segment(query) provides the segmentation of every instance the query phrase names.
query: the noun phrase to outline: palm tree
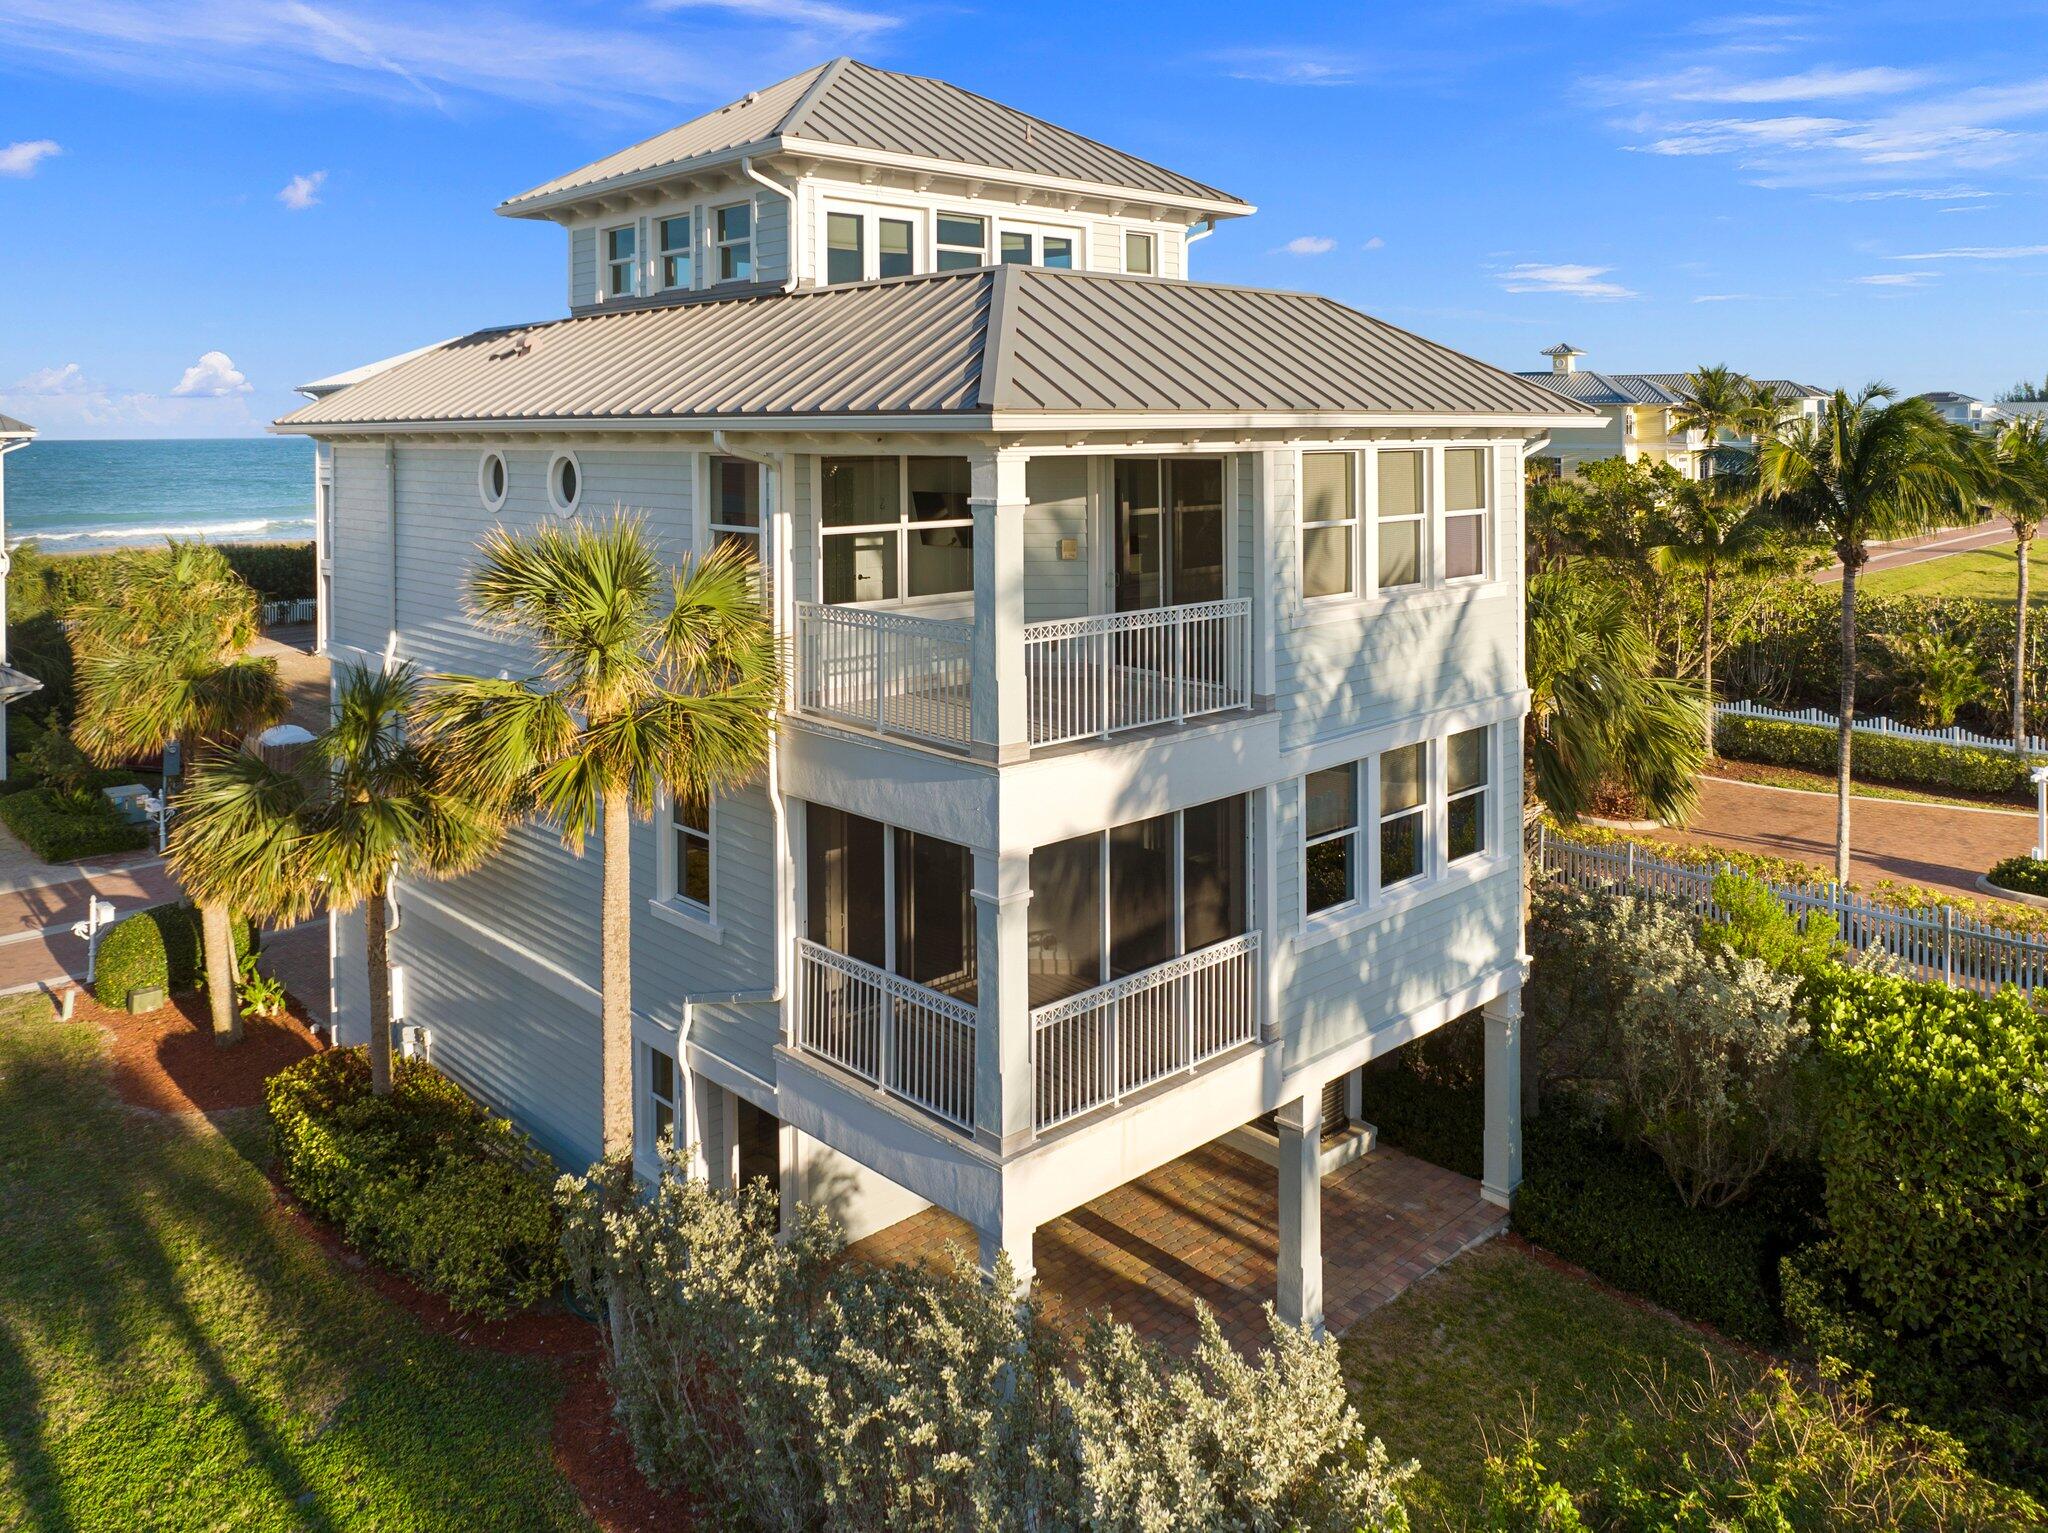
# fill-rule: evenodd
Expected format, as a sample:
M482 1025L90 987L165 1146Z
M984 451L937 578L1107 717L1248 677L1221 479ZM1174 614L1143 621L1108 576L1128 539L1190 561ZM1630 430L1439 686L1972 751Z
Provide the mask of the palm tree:
M1748 434L1755 428L1756 386L1745 376L1722 365L1702 367L1687 375L1685 399L1673 412L1673 424L1683 431L1700 430L1706 438L1700 457L1700 480L1711 480L1715 475L1715 465L1723 449L1719 441L1724 432L1736 436Z
M1836 878L1846 882L1849 873L1851 756L1857 658L1856 579L1868 556L1868 542L1928 530L1967 505L1966 473L1952 432L1923 399L1894 400L1895 390L1874 382L1854 396L1837 389L1820 421L1805 420L1762 439L1757 456L1758 487L1784 523L1831 542L1841 567L1840 662Z
M2011 737L2017 746L2026 739L2026 678L2031 544L2048 509L2048 433L2039 417L2027 417L2011 422L1986 444L1982 439L1973 439L1978 444L1977 491L2012 528L2017 544L2017 601L2010 723Z
M1701 725L1702 694L1681 681L1656 674L1657 654L1621 587L1586 577L1582 570L1532 576L1527 587L1527 663L1531 700L1527 750L1530 780L1549 811L1568 823L1587 811L1604 785L1617 782L1660 819L1683 820L1697 802L1697 778L1706 756Z
M333 720L293 771L280 770L246 753L208 766L190 787L168 857L186 887L220 893L239 891L241 907L280 924L302 918L323 904L333 911L365 906L370 1009L369 1061L374 1094L391 1092L391 997L388 952L388 899L394 876L449 877L477 866L497 846L503 827L494 816L448 789L434 760L407 736L405 724L422 691L414 667L406 663L384 672L350 665L341 672Z
M165 547L121 559L100 590L66 615L76 660L78 705L73 734L80 747L102 765L159 749L175 740L188 784L208 759L240 750L250 735L283 719L289 707L273 661L245 653L258 632L256 596L216 547L174 540ZM212 1030L216 1044L228 1046L241 1037L230 899L195 894L201 921Z
M1717 587L1723 578L1770 565L1779 549L1779 530L1772 516L1741 485L1726 477L1688 485L1665 507L1656 553L1660 569L1696 572L1701 584L1702 610L1701 672L1704 741L1708 757L1714 752L1714 672Z
M602 834L601 950L603 1151L608 1160L631 1151L630 833L632 820L649 816L664 789L702 799L744 785L767 759L780 683L780 658L751 557L732 545L688 561L667 581L639 517L620 511L600 523L547 524L525 537L498 528L487 537L468 591L477 621L523 639L537 651L538 674L525 679L463 675L440 677L413 712L431 751L447 764L451 785L504 818L543 815L577 855L592 831Z

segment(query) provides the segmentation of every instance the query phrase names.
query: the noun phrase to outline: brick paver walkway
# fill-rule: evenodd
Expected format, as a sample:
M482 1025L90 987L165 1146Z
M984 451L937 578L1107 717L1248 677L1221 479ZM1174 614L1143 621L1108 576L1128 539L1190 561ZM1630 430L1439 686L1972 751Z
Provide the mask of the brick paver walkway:
M1204 1147L1038 1229L1034 1244L1036 1290L1050 1318L1069 1327L1104 1307L1153 1339L1180 1350L1191 1346L1196 1336L1195 1301L1206 1303L1238 1346L1259 1346L1269 1334L1260 1308L1276 1296L1278 1172L1255 1158L1218 1142ZM1482 1200L1477 1182L1391 1149L1380 1149L1324 1178L1322 1211L1327 1325L1338 1333L1467 1247L1504 1229L1505 1213ZM972 1255L975 1235L963 1221L931 1208L855 1245L854 1254L879 1262L938 1258L950 1241Z
M1974 880L2000 859L2032 850L2036 821L2026 813L2008 814L1898 801L1858 798L1851 805L1852 880L1868 887L1885 878L1946 889L1982 898ZM1653 832L1655 838L1690 844L1711 844L1805 860L1831 878L1835 839L1836 799L1830 794L1792 791L1710 778L1701 783L1700 806L1684 830Z

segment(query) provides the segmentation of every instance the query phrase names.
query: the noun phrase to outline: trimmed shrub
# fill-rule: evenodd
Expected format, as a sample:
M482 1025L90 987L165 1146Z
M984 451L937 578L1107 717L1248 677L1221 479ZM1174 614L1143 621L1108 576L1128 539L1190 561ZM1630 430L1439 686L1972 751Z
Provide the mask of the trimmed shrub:
M126 822L97 792L83 801L70 801L39 785L0 796L0 821L44 862L55 863L143 849L150 843L150 833L147 827Z
M2026 800L2031 758L1999 751L1859 732L1852 739L1852 770L1859 778L1888 783ZM1733 759L1799 767L1830 774L1837 768L1837 732L1830 726L1776 721L1721 714L1716 725L1717 753Z
M265 1090L281 1181L315 1214L334 1225L363 1254L405 1272L461 1312L496 1318L552 1296L564 1274L551 1171L512 1124L485 1111L450 1080L420 1060L395 1059L393 1093L383 1099L372 1094L366 1050L354 1049L316 1053L270 1078Z
M2048 897L2048 861L2027 854L2005 858L1992 866L1987 875L1990 882L2003 888L2033 895Z
M1483 1174L1483 1016L1475 1011L1367 1065L1362 1073L1362 1113L1382 1141L1431 1162L1478 1180ZM1531 1063L1525 1043L1525 1069Z
M234 571L255 590L261 600L289 600L309 598L315 596L316 570L313 544L309 541L280 543L232 543L220 545L221 551Z
M1521 1426L1486 1460L1485 1527L1539 1533L1603 1530L1871 1528L1955 1533L2043 1527L2044 1511L2032 1498L1972 1473L1956 1441L1875 1407L1867 1383L1832 1379L1810 1386L1775 1366L1754 1377L1714 1370L1702 1381L1633 1380L1606 1400L1589 1399L1575 1429L1541 1440Z
M194 906L167 902L120 918L101 938L96 961L94 995L103 1006L121 1007L132 989L160 986L173 995L192 990L203 976L203 943L200 914ZM237 916L233 925L237 962L257 950L257 935L247 919Z

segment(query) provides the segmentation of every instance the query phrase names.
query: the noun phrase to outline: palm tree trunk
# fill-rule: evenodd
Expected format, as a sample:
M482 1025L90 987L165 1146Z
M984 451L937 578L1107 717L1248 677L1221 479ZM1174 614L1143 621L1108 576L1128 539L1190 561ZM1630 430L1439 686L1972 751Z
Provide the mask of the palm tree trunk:
M1850 859L1850 811L1852 744L1857 656L1857 636L1855 612L1856 576L1865 555L1863 545L1844 543L1839 548L1842 564L1840 623L1841 669L1838 712L1838 795L1836 845L1836 881L1842 884L1848 882Z
M243 1031L236 991L237 976L232 929L232 914L225 906L201 903L200 912L206 978L213 1039L218 1047L227 1047L241 1042Z
M1715 754L1715 728L1713 663L1714 615L1714 575L1710 566L1703 570L1703 628L1702 661L1703 672L1705 756L1710 762Z
M625 791L607 792L603 800L601 933L602 1121L604 1159L609 1160L630 1156L633 1144L631 1023L630 849L631 805Z
M370 1030L368 1049L373 1095L389 1096L393 1088L391 1033L392 1015L391 972L389 962L387 888L381 879L365 903L367 960L370 1006Z
M2029 554L2032 538L2030 533L2023 533L2017 540L2018 554L2016 632L2012 689L2011 737L2016 749L2022 746L2027 736L2025 704L2029 589Z

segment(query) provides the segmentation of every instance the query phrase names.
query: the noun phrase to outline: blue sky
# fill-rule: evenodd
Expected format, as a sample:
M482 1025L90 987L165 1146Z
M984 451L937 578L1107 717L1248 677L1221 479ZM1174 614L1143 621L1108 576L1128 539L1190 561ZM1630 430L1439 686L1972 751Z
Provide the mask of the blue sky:
M643 0L491 6L425 1L0 0L0 408L64 437L249 434L292 405L291 384L476 327L557 315L565 305L560 231L492 215L502 197L836 53L949 79L1234 191L1261 210L1196 248L1197 277L1319 290L1507 367L1540 367L1539 348L1563 338L1612 370L1677 370L1712 362L1815 382L1992 391L2048 369L2048 2L1962 8L1884 3L1720 14L1592 0L1451 0L1424 6L976 4L947 0Z

